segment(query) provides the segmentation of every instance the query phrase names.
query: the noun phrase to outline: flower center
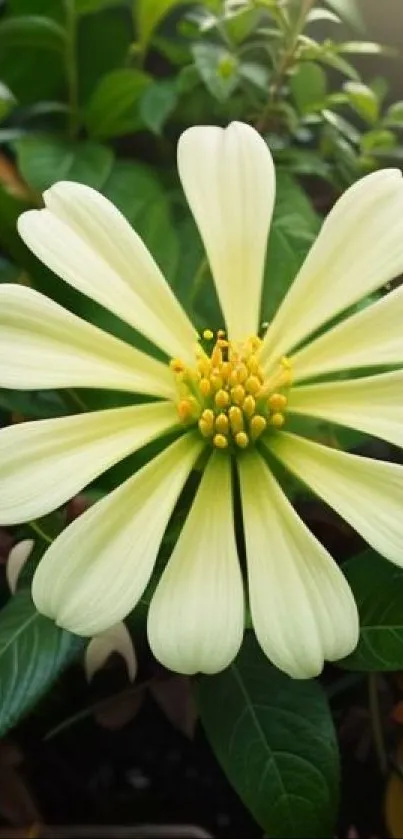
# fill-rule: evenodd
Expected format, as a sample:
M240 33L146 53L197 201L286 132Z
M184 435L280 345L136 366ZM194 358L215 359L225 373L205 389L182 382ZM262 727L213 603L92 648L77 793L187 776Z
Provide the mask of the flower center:
M223 330L219 330L215 337L211 330L207 329L203 333L202 340L195 346L195 365L188 367L179 359L172 359L170 365L176 380L179 397L177 407L180 420L185 425L197 424L201 435L219 450L233 446L244 449L254 442L267 430L279 429L284 425L288 390L292 382L291 364L285 356L271 375L267 376L259 362L261 339L256 336L251 336L243 342L228 341Z

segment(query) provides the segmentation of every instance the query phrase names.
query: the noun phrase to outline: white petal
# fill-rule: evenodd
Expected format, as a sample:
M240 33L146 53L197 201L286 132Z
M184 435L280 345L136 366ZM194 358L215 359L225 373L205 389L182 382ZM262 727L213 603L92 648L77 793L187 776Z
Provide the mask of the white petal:
M357 610L351 591L342 573L332 558L299 518L261 457L254 453L239 459L242 505L246 544L250 602L252 621L259 644L274 664L294 678L309 678L320 674L325 660L333 661L348 655L357 645L359 628Z
M90 387L138 392L171 398L174 394L172 374L167 365L161 363L72 314L48 298L30 288L4 283L0 288L0 387L31 390L36 389L74 387Z
M205 673L216 673L228 666L235 657L241 645L244 627L244 609L243 586L235 539L232 502L231 467L229 458L216 451L210 458L194 501L180 536L155 592L149 609L148 634L151 648L157 659L170 669L184 674Z
M403 285L394 291L329 330L295 354L291 359L295 381L301 380L326 373L380 365L394 364L403 362Z
M403 447L403 370L357 379L316 384L291 388L286 411L319 418L357 429L385 440L395 445Z
M403 183L400 170L388 169L368 175L348 189L338 201L325 221L320 232L292 286L267 332L262 357L269 363L275 355L287 353L302 340L327 321L399 274L403 269Z
M268 445L271 451L282 461L284 465L349 523L374 549L396 564L403 566L403 467L397 464L380 461L335 450L303 438L281 432L272 437Z
M196 332L144 244L115 206L97 191L85 185L72 182L59 182L44 194L45 210L25 212L19 219L17 228L24 241L40 260L59 276L76 289L102 305L144 334L169 355L176 356L195 341Z
M129 632L124 623L119 622L92 638L86 648L84 665L87 679L91 681L96 672L103 667L107 660L113 653L117 653L124 659L126 666L129 680L134 681L137 670L137 663L134 646Z
M270 151L258 133L248 125L234 122L226 129L210 126L189 128L180 138L178 149L178 167L184 190L204 242L214 278L228 333L232 339L239 340L258 330L263 274L267 241L275 194L275 173Z
M150 441L176 425L177 421L176 411L172 403L154 403L150 405L133 406L53 419L17 424L0 431L0 525L10 525L37 518L59 507L111 466Z
M40 562L33 580L33 599L39 611L52 618L61 626L79 635L95 635L121 620L134 608L149 581L166 525L185 481L204 444L198 435L189 434L182 437L120 486L77 519L54 541Z
M34 540L30 539L24 539L15 544L9 553L6 565L6 576L9 587L12 594L15 594L19 577L34 548Z

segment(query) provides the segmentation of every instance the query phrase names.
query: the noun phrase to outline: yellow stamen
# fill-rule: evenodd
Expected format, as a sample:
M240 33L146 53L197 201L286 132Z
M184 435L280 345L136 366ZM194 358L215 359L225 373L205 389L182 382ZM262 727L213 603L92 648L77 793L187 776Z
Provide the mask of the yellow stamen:
M210 382L213 390L215 391L219 391L223 386L223 380L221 376L216 374L212 374L210 377Z
M207 438L212 436L214 432L214 426L209 423L204 420L205 419L200 418L198 422L198 426L201 433L203 437Z
M170 361L169 365L171 369L175 373L180 373L184 371L185 370L185 366L184 362L180 359L179 358L175 358Z
M215 403L218 408L224 408L228 406L230 402L230 396L227 390L222 389L218 390L215 396Z
M280 393L273 393L269 398L268 402L269 408L275 412L280 412L284 409L287 404L287 397Z
M250 423L250 429L251 437L253 441L257 439L263 432L267 426L267 422L266 418L261 415L257 414L258 415L253 416Z
M220 449L224 449L228 447L228 440L224 435L220 434L215 434L215 435L213 439L213 445L218 448Z
M245 414L249 417L250 417L254 414L256 406L256 402L254 398L250 393L248 396L246 396L242 407Z
M226 435L229 429L229 423L228 416L224 413L220 413L217 417L215 421L215 428L218 433Z
M242 410L239 407L233 406L229 409L228 414L232 431L234 435L238 432L243 431L244 427L243 414Z
M257 394L261 387L261 383L258 377L253 374L246 379L245 384L245 388L247 392L253 395Z
M210 380L204 377L200 379L199 388L200 392L204 398L208 396L209 395L211 391L211 387Z
M231 397L233 402L237 405L241 405L243 403L246 393L245 395L245 390L243 386L241 385L237 385L231 389Z
M249 443L249 438L247 434L245 432L241 431L242 432L238 432L235 436L235 441L237 445L238 446L243 449L247 447Z
M174 374L178 393L178 412L180 420L185 424L197 423L201 435L219 449L231 447L245 448L255 442L264 431L272 434L284 425L288 388L293 380L291 362L285 355L267 374L259 362L261 339L251 335L240 342L229 341L223 329L217 332L207 329L202 334L205 341L212 341L210 355L205 348L205 344L199 343L194 346L195 360L194 366L186 366L180 358L171 359L170 366Z

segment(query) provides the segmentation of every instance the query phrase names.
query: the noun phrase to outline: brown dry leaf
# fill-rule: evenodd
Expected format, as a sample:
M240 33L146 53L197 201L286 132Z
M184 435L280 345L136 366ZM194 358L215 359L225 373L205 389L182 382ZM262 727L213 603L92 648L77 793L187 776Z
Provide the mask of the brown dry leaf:
M0 153L0 183L5 187L8 192L14 196L29 199L33 197L27 186L21 178L15 166L5 155Z
M148 689L153 698L173 726L188 738L193 739L198 716L196 705L191 687L191 681L187 676L174 675L164 679L153 681Z
M37 806L26 783L19 770L23 757L18 747L9 741L0 741L0 815L13 826L21 826L41 823L42 819Z
M131 690L128 690L121 693L102 704L97 710L94 715L96 722L103 727L112 730L119 730L134 718L139 712L143 704L145 696L145 689L141 686L137 686Z

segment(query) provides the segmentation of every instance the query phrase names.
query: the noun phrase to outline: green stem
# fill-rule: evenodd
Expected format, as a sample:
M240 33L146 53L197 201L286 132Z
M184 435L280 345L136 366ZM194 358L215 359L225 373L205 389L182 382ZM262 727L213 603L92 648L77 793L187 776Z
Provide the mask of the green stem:
M68 88L69 108L69 135L72 140L77 136L79 125L78 77L77 56L77 19L75 7L75 0L64 0L65 5L66 23L66 39L65 64Z
M281 88L285 75L292 65L294 61L300 35L304 28L306 18L315 0L301 0L300 12L296 21L295 25L291 31L290 41L285 48L271 82L269 96L268 100L255 126L260 133L264 133L267 128Z
M36 535L49 544L53 543L52 542L52 539L41 527L37 522L33 521L29 522L28 521L28 526L34 531Z
M370 673L368 677L368 691L369 709L371 721L374 745L378 760L379 768L382 774L386 775L388 768L388 758L384 738L381 714L379 702L378 679L376 673Z

